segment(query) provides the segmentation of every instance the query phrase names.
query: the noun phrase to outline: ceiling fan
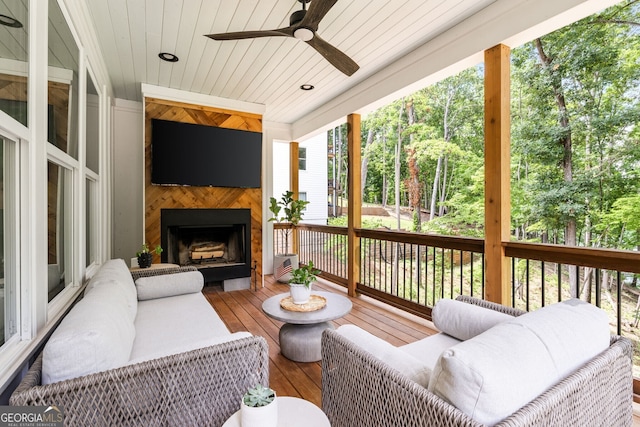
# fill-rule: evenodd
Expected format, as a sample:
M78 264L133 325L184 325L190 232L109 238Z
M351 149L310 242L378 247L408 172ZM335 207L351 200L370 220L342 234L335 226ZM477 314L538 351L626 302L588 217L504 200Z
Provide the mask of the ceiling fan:
M205 36L212 39L221 41L226 40L237 40L263 37L284 36L293 37L307 43L317 51L329 62L340 71L349 76L356 72L359 68L358 64L345 54L321 38L316 32L318 29L318 24L335 4L338 0L298 0L302 5L302 10L295 11L290 17L290 26L273 30L267 30L247 31L211 34ZM307 11L306 7L306 3L312 2Z

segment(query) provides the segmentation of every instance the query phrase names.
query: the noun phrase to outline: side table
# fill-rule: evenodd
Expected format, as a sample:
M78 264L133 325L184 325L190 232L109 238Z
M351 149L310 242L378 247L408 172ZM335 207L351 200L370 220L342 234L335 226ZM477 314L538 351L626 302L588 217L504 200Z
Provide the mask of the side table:
M313 362L321 360L321 338L324 330L334 328L330 321L344 316L352 310L352 304L348 297L335 293L312 291L312 294L324 297L327 301L326 306L318 310L309 312L299 312L286 310L281 307L280 302L283 298L288 297L288 293L280 294L269 298L263 302L262 309L268 316L286 323L280 328L279 339L281 353L289 359L298 362Z
M327 417L322 410L312 403L300 398L292 397L277 397L278 403L278 427L330 427L330 423ZM223 425L223 427L241 427L241 413L237 410Z

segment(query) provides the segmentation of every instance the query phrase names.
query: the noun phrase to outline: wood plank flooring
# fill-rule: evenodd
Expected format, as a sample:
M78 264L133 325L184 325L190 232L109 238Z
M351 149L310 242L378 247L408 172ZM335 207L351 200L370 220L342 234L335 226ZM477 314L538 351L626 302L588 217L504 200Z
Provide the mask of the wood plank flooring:
M291 361L280 354L278 338L279 329L282 323L267 316L262 312L261 305L264 300L276 294L288 292L288 286L274 281L273 276L265 276L265 287L256 291L248 290L225 292L219 287L206 287L203 292L208 300L218 313L231 332L244 331L265 337L269 345L270 367L270 385L281 396L291 396L303 398L321 407L321 370L320 363L301 363ZM375 335L397 345L410 343L435 333L426 320L404 314L397 310L380 304L365 297L351 298L354 307L348 315L333 322L335 327L344 324L355 324ZM345 289L325 282L315 284L314 289L345 294Z
M320 363L302 363L290 361L280 354L278 334L282 322L271 319L262 312L261 305L264 300L276 294L288 292L288 286L274 281L273 276L265 276L265 287L257 290L248 290L225 292L219 287L205 287L203 293L225 323L231 332L246 331L265 337L269 346L270 368L270 386L281 396L291 396L303 398L321 407L321 370ZM344 324L355 324L375 335L397 345L401 345L413 342L436 332L430 322L408 314L365 297L351 298L353 308L350 314L333 322L335 327ZM314 284L314 289L345 294L345 288L325 282ZM633 427L640 427L640 420L638 404L634 404L634 412Z

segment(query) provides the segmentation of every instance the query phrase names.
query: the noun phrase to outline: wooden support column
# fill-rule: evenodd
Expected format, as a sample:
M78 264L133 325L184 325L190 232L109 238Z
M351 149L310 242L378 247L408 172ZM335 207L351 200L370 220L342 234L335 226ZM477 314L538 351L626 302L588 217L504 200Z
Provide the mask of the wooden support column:
M290 189L293 193L293 199L298 200L299 196L299 142L291 142L290 145ZM295 228L292 233L292 253L299 254L298 237ZM289 249L287 247L287 252Z
M484 124L485 142L485 263L486 267L485 280L485 299L502 304L510 304L511 294L509 259L505 255L504 243L510 240L510 47L503 45L498 45L485 51L485 120Z
M355 234L355 229L361 228L361 213L362 197L361 174L361 118L359 114L352 114L347 117L348 168L348 279L348 293L351 297L356 295L356 284L360 274L360 240Z

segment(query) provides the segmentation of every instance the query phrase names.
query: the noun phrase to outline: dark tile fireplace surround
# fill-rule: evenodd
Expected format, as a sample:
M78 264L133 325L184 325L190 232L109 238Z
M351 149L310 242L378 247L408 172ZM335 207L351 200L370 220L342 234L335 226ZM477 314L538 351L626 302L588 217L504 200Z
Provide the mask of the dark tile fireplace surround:
M161 254L162 262L177 264L182 266L195 265L202 273L206 283L214 282L247 277L251 276L251 209L188 209L161 209L161 246L166 249Z

